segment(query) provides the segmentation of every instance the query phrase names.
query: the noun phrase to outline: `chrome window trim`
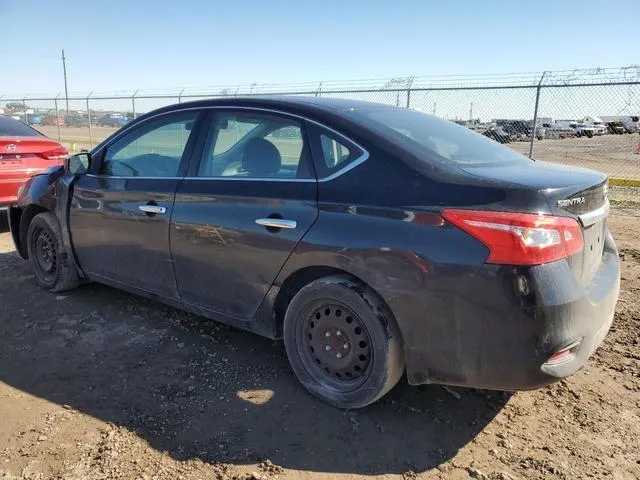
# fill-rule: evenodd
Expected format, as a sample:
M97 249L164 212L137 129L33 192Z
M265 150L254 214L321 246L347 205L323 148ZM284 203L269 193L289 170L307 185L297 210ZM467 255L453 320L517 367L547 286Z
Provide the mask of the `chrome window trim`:
M578 216L582 224L585 228L590 226L604 219L608 216L610 208L610 203L607 199L606 203L597 209Z
M93 174L86 173L92 177L99 178L130 179L142 179L146 180L153 179L208 180L256 181L285 182L327 182L335 179L365 162L369 157L369 152L359 144L343 134L321 123L303 116L279 110L260 107L237 106L227 105L219 105L214 106L210 106L183 108L156 114L145 119L136 128L158 117L181 112L226 109L240 110L273 113L291 117L314 124L333 133L347 142L353 144L363 152L361 155L346 165L329 176L315 179L302 179L243 177L193 177L189 176L181 177L161 177L116 176ZM111 139L102 148L106 149L116 141L123 135L129 133L128 131L123 131L118 133Z

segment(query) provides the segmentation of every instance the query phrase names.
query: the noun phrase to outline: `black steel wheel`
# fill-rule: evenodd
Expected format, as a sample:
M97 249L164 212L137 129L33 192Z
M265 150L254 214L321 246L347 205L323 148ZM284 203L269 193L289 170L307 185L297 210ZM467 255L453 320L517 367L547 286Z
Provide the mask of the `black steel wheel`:
M48 228L38 225L32 231L30 235L30 240L35 244L34 255L34 273L45 283L51 283L55 278L57 271L57 256L56 245L53 238L53 233Z
M42 287L53 292L57 292L73 288L79 284L79 277L74 267L70 263L70 259L62 241L61 229L54 215L48 212L43 212L33 217L29 224L26 237L28 254L37 283Z
M288 356L293 369L301 383L315 396L332 405L343 408L359 408L374 402L388 392L398 381L404 370L404 359L399 331L394 318L382 300L370 289L346 276L328 276L315 281L302 288L293 298L286 312L284 328L284 338Z
M307 353L300 356L310 374L319 382L325 382L338 390L349 391L355 389L365 381L370 372L372 352L371 347L371 340L366 326L357 314L347 306L328 297L310 303L304 314L304 320L300 322L296 332L298 345Z

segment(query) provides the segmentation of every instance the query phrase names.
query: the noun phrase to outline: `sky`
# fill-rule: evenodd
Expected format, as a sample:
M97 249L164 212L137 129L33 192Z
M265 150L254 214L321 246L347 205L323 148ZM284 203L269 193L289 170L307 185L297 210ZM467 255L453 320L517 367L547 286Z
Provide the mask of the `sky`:
M0 0L0 96L55 94L64 91L61 50L66 49L69 92L104 92L259 83L288 83L430 75L507 73L599 67L619 67L640 63L640 0L521 1L337 0L268 0L168 0Z

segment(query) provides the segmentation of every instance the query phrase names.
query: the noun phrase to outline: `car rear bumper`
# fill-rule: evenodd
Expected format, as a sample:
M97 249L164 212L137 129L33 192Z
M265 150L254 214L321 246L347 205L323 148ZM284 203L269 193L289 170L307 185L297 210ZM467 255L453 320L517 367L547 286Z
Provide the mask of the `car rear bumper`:
M0 208L2 207L6 208L10 205L15 204L17 200L17 194L19 187L25 183L28 180L29 176L11 177L7 178L7 177L0 176Z
M620 264L613 238L608 234L600 267L590 283L582 286L576 282L565 260L531 268L519 268L488 265L467 276L462 294L443 295L432 299L427 311L433 312L426 321L412 326L404 333L408 379L411 384L436 383L503 390L526 390L540 387L570 375L581 369L603 340L611 325L620 287ZM563 362L554 364L548 363L550 355L576 342L580 343Z

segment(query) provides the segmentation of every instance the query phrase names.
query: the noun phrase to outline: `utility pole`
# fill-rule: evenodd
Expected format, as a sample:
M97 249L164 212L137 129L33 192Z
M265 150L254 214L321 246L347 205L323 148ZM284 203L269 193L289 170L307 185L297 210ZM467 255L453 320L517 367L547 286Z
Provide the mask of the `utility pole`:
M64 49L62 49L62 62L63 66L64 82L65 91L66 109L67 117L69 114L69 102L68 93L67 80L66 63L66 59L64 51Z

